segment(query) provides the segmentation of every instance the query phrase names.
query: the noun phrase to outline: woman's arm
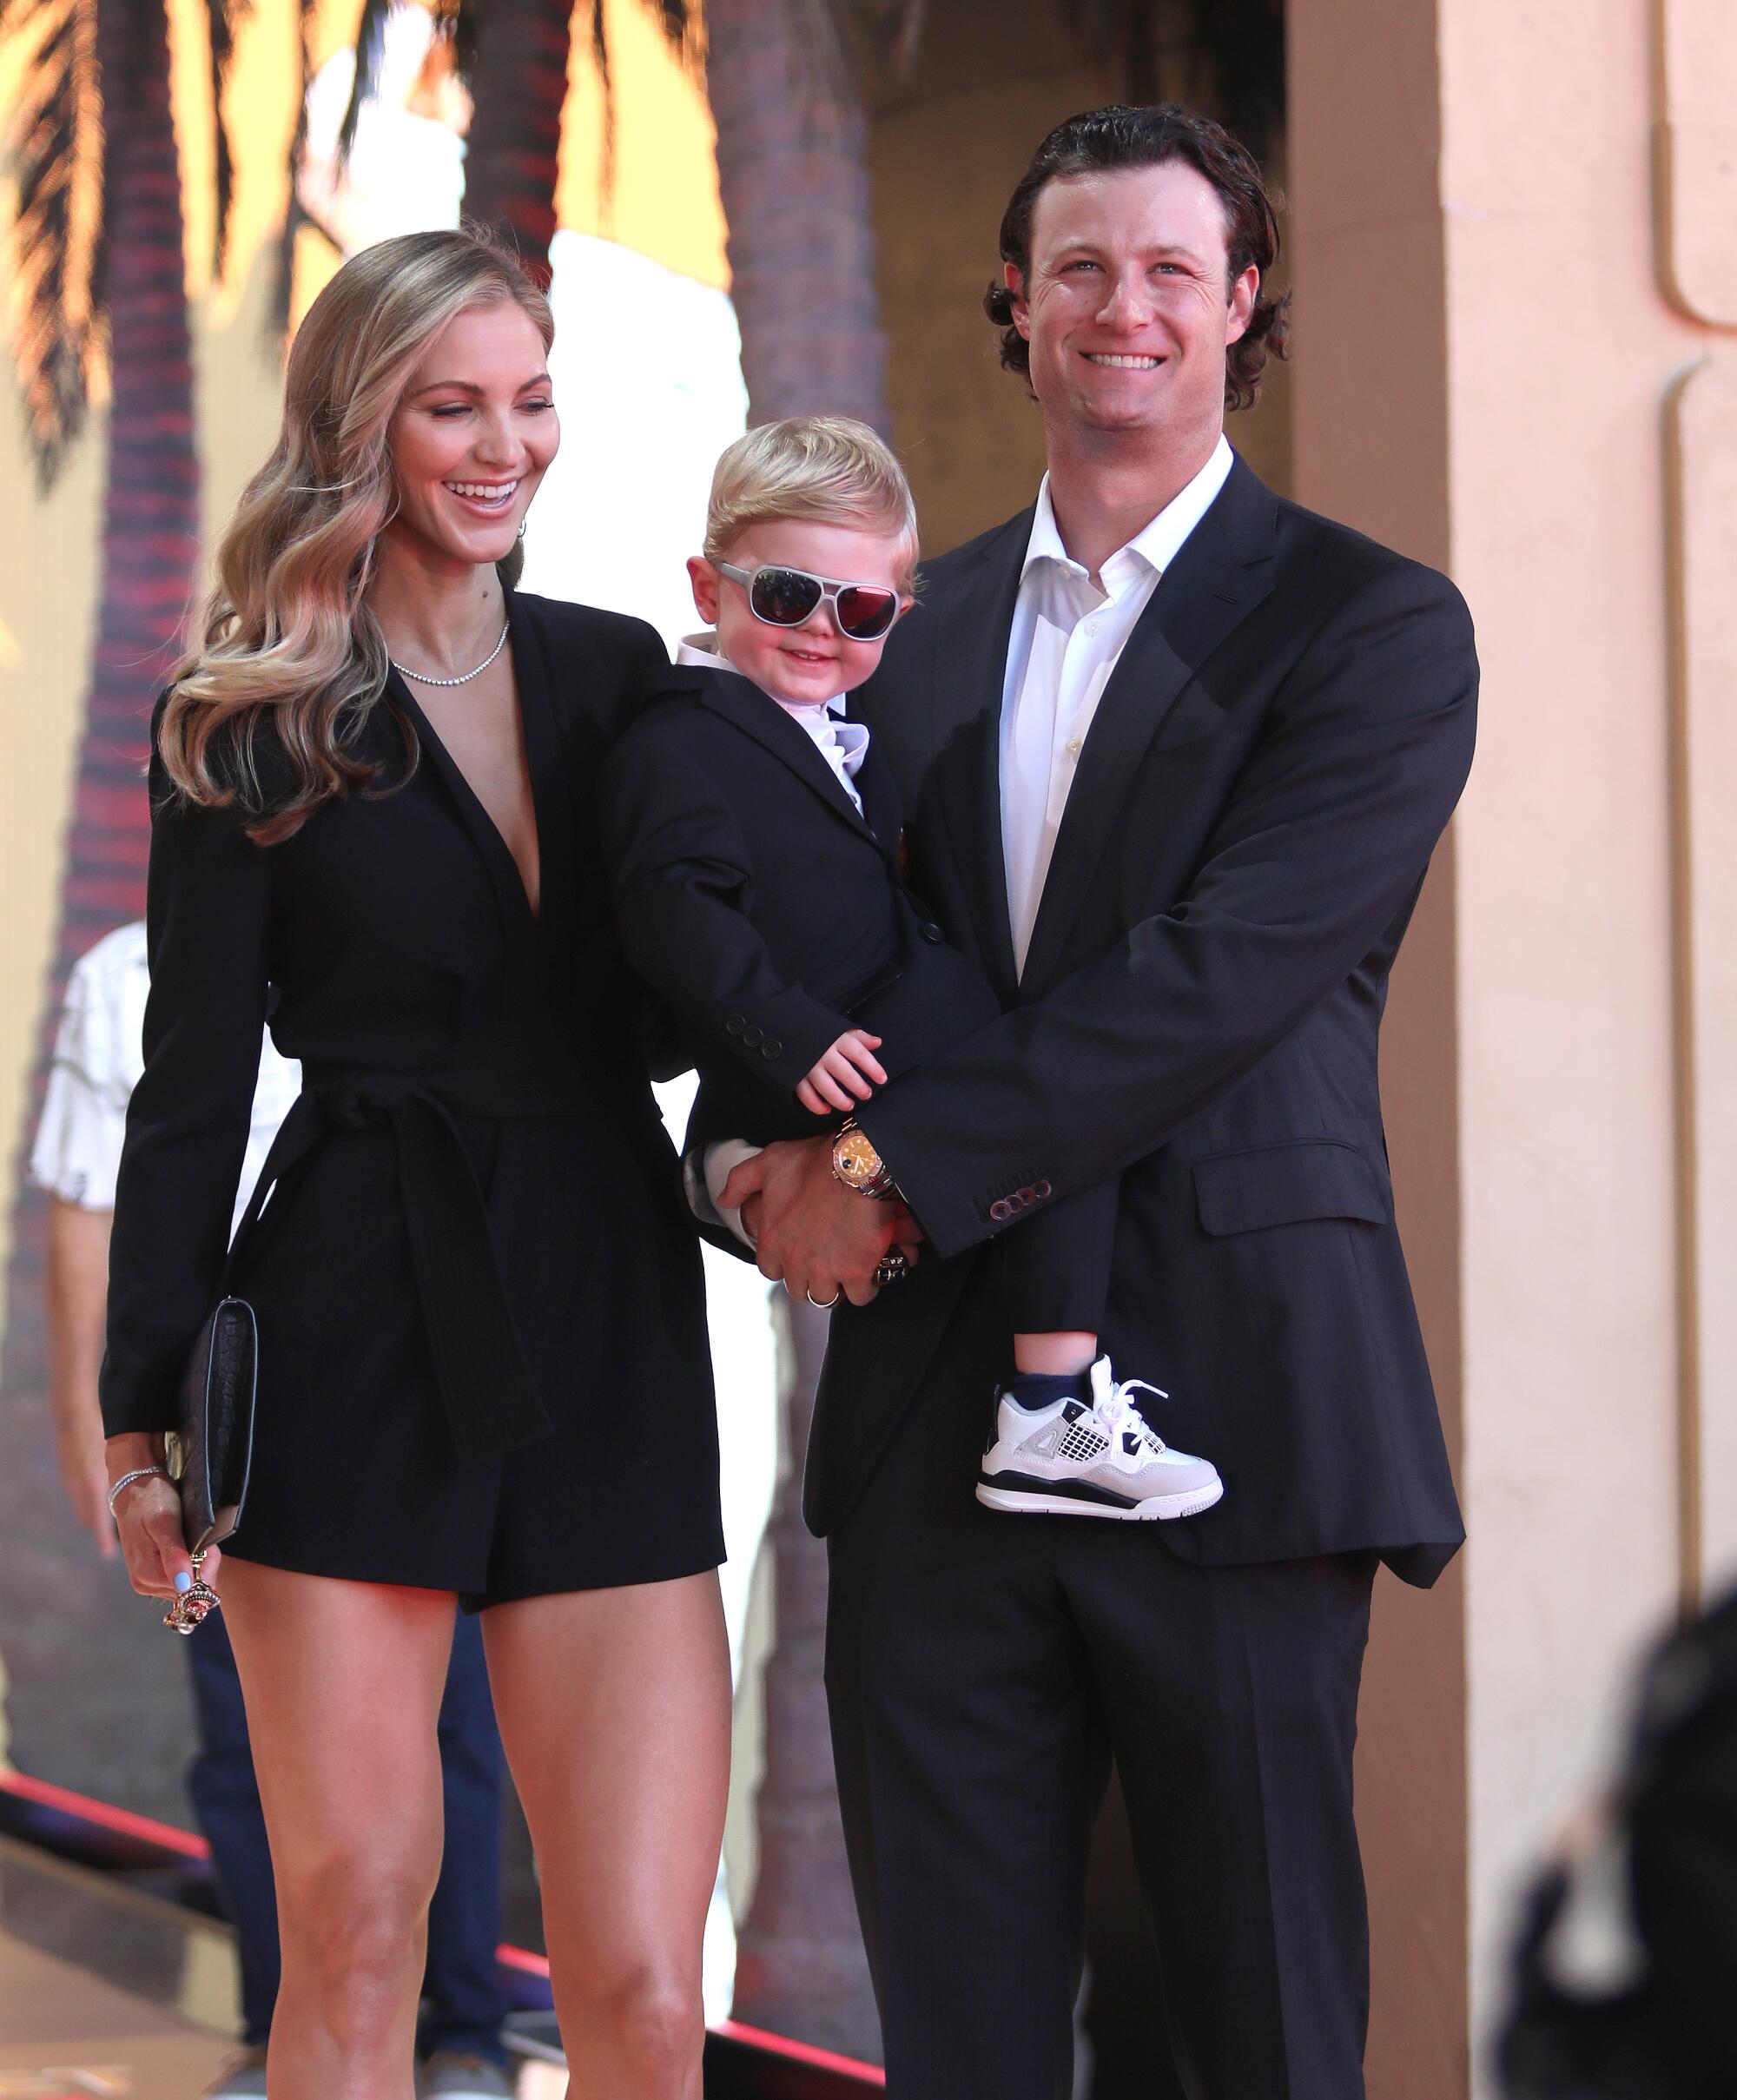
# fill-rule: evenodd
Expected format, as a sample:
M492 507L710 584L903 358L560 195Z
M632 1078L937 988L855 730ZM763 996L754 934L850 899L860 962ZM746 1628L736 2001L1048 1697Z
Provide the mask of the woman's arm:
M143 1030L144 1069L129 1103L110 1248L107 1351L100 1386L108 1435L160 1432L175 1424L179 1384L188 1350L215 1300L250 1127L266 1012L270 859L245 835L241 811L191 807L174 798L154 761L147 922L151 984Z

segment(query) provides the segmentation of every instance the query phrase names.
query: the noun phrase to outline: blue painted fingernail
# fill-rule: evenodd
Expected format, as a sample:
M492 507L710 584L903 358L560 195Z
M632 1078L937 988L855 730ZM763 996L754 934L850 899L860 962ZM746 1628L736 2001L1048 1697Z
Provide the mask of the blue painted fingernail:
M192 1588L193 1578L189 1572L183 1570L177 1573L174 1579L175 1588L177 1593L185 1594Z

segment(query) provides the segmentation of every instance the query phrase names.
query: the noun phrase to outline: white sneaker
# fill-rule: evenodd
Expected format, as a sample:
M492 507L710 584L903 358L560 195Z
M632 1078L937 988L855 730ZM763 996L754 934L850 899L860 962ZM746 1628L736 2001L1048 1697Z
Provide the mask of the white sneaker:
M1219 1502L1224 1484L1212 1463L1166 1447L1128 1396L1136 1390L1169 1397L1142 1380L1115 1381L1107 1357L1091 1366L1091 1403L1067 1397L1040 1411L1028 1411L1004 1397L999 1402L994 1439L984 1456L975 1492L980 1503L1001 1511L1073 1515L1128 1521L1161 1521L1196 1515Z

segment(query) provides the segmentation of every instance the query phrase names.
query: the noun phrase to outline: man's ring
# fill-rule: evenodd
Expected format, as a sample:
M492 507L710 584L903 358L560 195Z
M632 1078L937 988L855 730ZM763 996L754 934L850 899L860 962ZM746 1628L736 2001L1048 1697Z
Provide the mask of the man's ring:
M814 1298L811 1291L805 1291L805 1295L809 1304L819 1309L830 1309L837 1304L841 1293L840 1288L835 1287L832 1297L825 1300L820 1300Z
M883 1287L899 1280L907 1274L909 1265L907 1257L901 1248L895 1246L889 1249L878 1264L874 1273L874 1281L877 1287Z

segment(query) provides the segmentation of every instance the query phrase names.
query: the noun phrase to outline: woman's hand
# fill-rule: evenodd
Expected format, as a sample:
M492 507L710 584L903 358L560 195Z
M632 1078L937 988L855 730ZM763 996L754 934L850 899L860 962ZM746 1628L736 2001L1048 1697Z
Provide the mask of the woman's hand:
M160 1474L134 1480L117 1497L113 1509L122 1549L134 1588L141 1595L171 1597L191 1588L194 1576L183 1531L179 1496L172 1483ZM163 1443L160 1435L130 1433L109 1438L105 1450L110 1485L131 1471L163 1463ZM201 1579L214 1586L221 1556L215 1548L206 1554L200 1570Z
M886 1084L887 1073L872 1053L880 1047L883 1039L854 1028L847 1031L826 1051L796 1087L796 1099L806 1110L818 1116L850 1109L857 1103L869 1100L875 1086Z

